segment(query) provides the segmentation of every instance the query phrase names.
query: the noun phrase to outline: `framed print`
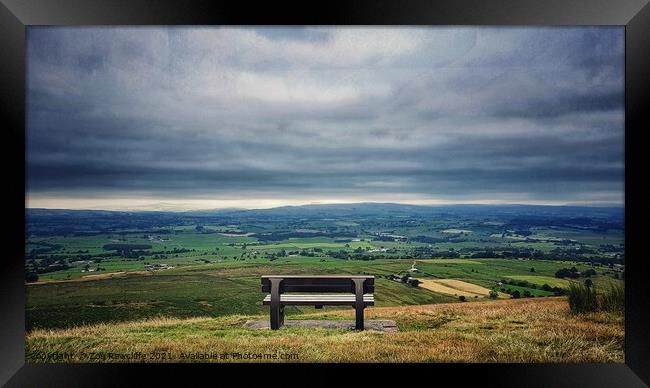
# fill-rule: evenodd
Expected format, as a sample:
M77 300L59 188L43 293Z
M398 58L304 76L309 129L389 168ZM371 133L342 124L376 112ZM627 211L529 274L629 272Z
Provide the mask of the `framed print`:
M154 374L164 380L176 371L287 379L294 368L331 377L344 370L365 377L447 375L463 380L477 376L511 386L643 386L648 383L647 292L642 225L647 193L641 176L645 158L641 137L646 126L649 7L643 1L551 3L342 2L320 5L308 11L305 4L273 4L88 1L5 1L2 9L3 101L9 173L6 241L10 248L3 273L3 381L10 386L89 384L125 385Z

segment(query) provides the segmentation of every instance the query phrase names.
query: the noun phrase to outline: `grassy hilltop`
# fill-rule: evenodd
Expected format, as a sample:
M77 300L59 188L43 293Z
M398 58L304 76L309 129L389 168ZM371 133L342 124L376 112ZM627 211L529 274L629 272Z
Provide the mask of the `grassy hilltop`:
M547 298L498 300L479 303L462 303L368 308L366 312L367 319L394 319L401 330L396 332L356 332L342 329L284 328L277 331L244 328L243 323L249 319L268 319L267 315L233 315L214 318L200 317L183 319L173 318L156 318L112 324L97 324L65 329L37 329L27 333L27 362L57 361L68 362L137 362L141 360L125 359L123 355L138 353L145 357L145 362L196 362L205 360L187 358L194 353L234 353L297 354L296 362L624 362L624 319L622 313L599 312L587 314L571 314L565 297ZM353 319L354 310L346 309L291 316L304 319ZM56 353L72 355L67 359L54 359ZM260 360L229 360L212 360L213 362L254 361ZM270 361L287 362L278 358Z

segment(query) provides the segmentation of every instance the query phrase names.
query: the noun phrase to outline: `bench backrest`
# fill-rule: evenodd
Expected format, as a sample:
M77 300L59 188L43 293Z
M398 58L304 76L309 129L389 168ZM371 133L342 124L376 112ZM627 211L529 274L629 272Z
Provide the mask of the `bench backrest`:
M262 292L271 293L271 283L270 278L283 278L279 292L326 292L355 293L355 286L352 278L358 278L365 279L364 284L364 294L374 293L374 276L360 276L353 275L349 276L262 276Z

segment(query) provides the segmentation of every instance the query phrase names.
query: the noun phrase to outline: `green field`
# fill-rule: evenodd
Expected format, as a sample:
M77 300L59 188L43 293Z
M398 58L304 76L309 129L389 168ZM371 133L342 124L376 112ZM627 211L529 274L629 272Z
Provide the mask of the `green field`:
M414 261L400 259L365 261L320 260L315 258L292 257L271 263L259 261L233 261L205 264L181 263L174 269L144 273L139 269L130 276L87 281L41 282L27 287L27 329L36 328L68 327L76 325L112 321L125 321L159 316L182 317L206 316L215 317L236 314L262 314L268 309L260 304L263 297L260 286L260 276L264 274L369 274L377 277L375 294L378 307L451 302L457 302L456 298L409 286L387 279L388 275L409 269ZM419 272L412 275L422 278L447 278L461 280L494 289L498 281L504 277L526 280L534 284L552 283L563 286L568 282L551 277L556 270L569 264L560 262L506 260L500 259L437 259L416 261ZM511 289L528 290L535 296L552 296L552 292L507 285ZM286 310L288 315L311 312L313 308L291 307ZM535 266L537 275L529 275L530 266ZM586 269L587 265L578 265L579 269Z
M552 287L556 287L567 288L571 282L568 280L549 276L537 275L512 275L507 277L509 278L519 280L524 280L539 286L546 284Z
M229 213L131 213L42 210L32 211L25 246L25 265L27 285L26 328L60 328L89 324L159 317L223 317L238 314L263 314L269 310L261 305L260 275L269 274L366 274L376 276L376 304L380 307L457 303L457 298L392 280L393 276L407 275L422 279L455 279L500 292L508 291L539 297L561 295L570 283L555 276L557 270L573 268L580 273L592 268L598 273L590 278L596 290L606 290L612 282L621 282L624 276L623 229L606 229L620 222L617 209L609 209L606 216L575 217L593 209L566 210L566 214L548 218L546 208L541 208L542 223L532 208L530 215L522 215L521 208L505 208L505 214L485 208L450 213L448 208L404 207L397 205L355 205L356 211L338 207L278 209ZM289 316L314 312L313 308L287 308ZM489 297L471 298L472 302L483 302ZM408 272L414 264L418 271Z

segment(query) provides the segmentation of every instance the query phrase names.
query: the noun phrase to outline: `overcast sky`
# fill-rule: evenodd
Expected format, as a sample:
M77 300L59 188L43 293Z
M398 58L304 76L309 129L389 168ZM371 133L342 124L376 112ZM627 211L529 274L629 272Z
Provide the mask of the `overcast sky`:
M155 206L183 209L233 206L258 208L289 204L349 202L595 204L606 202L624 203L624 29L619 27L575 28L126 28L30 27L28 31L27 165L28 171L27 207L131 209Z

